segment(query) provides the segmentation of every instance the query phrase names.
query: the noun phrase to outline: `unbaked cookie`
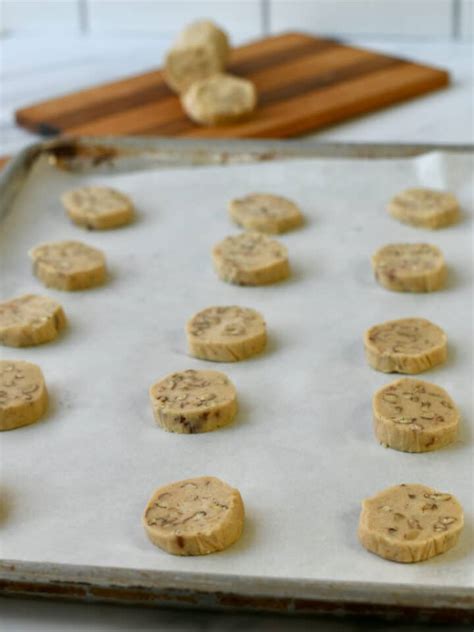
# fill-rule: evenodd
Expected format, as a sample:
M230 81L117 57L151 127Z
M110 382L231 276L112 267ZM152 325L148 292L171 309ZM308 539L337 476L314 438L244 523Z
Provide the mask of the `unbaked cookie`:
M47 297L35 295L24 295L0 304L0 343L7 346L16 347L23 347L41 344L53 340L66 325L66 317L61 305L52 299Z
M365 352L369 365L376 370L388 373L393 372L413 374L420 373L445 362L447 355L447 336L441 328L425 319L419 318L406 318L386 322L376 325L367 330L364 337Z
M186 325L186 330L189 352L192 356L206 360L226 362L239 361L261 352L265 348L267 339L265 322L260 314L253 309L234 306L218 306L206 308L194 315Z
M392 216L400 221L414 226L435 229L443 227L454 223L459 219L460 211L459 202L453 194L446 192L425 188L413 188L401 192L394 197L389 204L388 211Z
M29 254L33 262L33 268L36 275L46 286L61 290L71 291L85 289L102 284L106 277L105 255L99 250L77 241L62 241L43 244L32 249Z
M47 411L48 397L43 375L39 367L29 362L14 360L0 360L0 430L9 430L36 422Z
M227 63L230 51L230 46L226 33L209 20L203 20L192 23L178 37L172 48L168 53L165 60L164 75L165 80L171 89L178 93L184 92L195 82L220 72L224 70Z
M237 411L237 396L235 387L223 372L190 369L185 371L174 373L152 385L149 393L155 419L158 424L167 431L188 434L206 432L214 430L230 423L233 419Z
M417 244L392 244L384 246L375 252L371 259L372 266L376 280L383 286L390 290L405 292L429 292L437 290L444 286L446 278L446 267L442 252L435 246L418 242Z
M174 555L203 555L223 550L238 540L242 534L244 522L244 505L239 491L217 478L207 476L177 482L166 485L156 490L147 504L143 518L143 522L146 533L153 544Z
M195 122L204 125L210 125L230 124L246 118L256 107L257 97L255 85L249 80L220 73L195 82L190 87L181 97L181 103L187 115Z
M215 245L212 251L212 256L214 267L219 277L226 282L241 285L248 285L253 286L271 284L287 278L290 272L287 249L281 243L262 234L254 232L244 232L238 235L228 237Z
M455 404L448 394L440 387L425 381L411 378L401 378L381 388L374 394L372 403L373 409L375 434L380 443L397 450L408 452L423 452L436 450L451 443L456 439L460 416Z
M248 230L271 234L282 233L299 226L303 220L302 214L298 206L293 202L285 197L269 194L254 193L241 198L231 200L229 204L229 213L232 219L240 226Z
M363 501L358 533L361 542L366 549L388 560L407 563L423 561L447 551L456 545L464 523L462 506L452 494L440 492L420 484L401 484L387 489Z
M85 186L65 193L61 198L63 204L72 221L89 229L104 229L115 228L129 223L134 218L134 208L130 199L122 193L109 187Z

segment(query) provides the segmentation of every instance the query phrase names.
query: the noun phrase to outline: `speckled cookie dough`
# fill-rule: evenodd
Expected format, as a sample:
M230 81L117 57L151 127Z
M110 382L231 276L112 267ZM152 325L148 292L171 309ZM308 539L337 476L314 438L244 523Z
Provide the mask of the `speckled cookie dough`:
M169 87L177 93L185 92L195 82L223 71L227 63L230 51L229 41L226 33L209 20L202 20L190 24L179 36L165 58L164 77Z
M66 325L66 316L60 304L50 298L36 295L24 295L17 298L0 303L0 344L12 347L23 347L36 345L51 341L56 338L58 334Z
M446 266L442 252L435 246L423 243L415 244L392 244L384 246L375 252L371 259L372 266L376 280L384 287L390 290L405 292L429 292L437 290L444 286L446 278Z
M32 249L29 254L33 262L33 269L36 276L42 281L45 286L61 290L73 291L92 287L102 284L106 277L105 255L97 249L77 241L62 241L42 244Z
M381 388L374 394L372 403L374 419L374 429L376 437L381 444L394 449L407 452L424 452L436 450L450 444L456 439L460 417L457 407L445 390L438 386L425 381L411 378L401 378Z
M39 367L29 362L14 360L0 360L0 430L9 430L36 422L47 411L48 397L43 375Z
M158 424L167 431L186 434L199 433L215 430L230 423L234 418L237 411L237 396L235 387L225 374L215 371L190 369L185 371L174 373L152 385L149 393L155 419Z
M211 126L235 123L245 118L255 109L257 102L257 93L254 84L249 80L226 74L215 74L209 77L195 82L190 87L181 97L181 104L187 115L198 124Z
M172 483L157 489L146 506L143 518L143 522L146 533L153 544L174 555L205 555L225 549L237 541L242 534L244 522L244 505L239 491L217 478L207 476Z
M460 212L459 202L453 194L446 192L425 188L413 188L401 192L394 197L389 204L388 209L389 214L400 221L418 227L437 229L454 223L459 220Z
M286 279L289 275L290 271L287 248L275 240L257 232L245 232L238 235L228 237L214 246L212 256L214 267L219 277L226 282L239 285L248 285L253 286L270 284Z
M463 528L464 521L462 507L455 497L448 493L439 492L423 485L415 484L402 484L388 488L372 497L363 501L358 533L360 541L366 549L388 560L406 563L423 561L445 552L454 547Z
M256 193L252 193L242 198L238 198L230 201L228 209L230 216L233 221L247 230L271 234L282 233L297 227L301 225L303 220L302 214L298 206L294 202L284 197L270 194Z
M122 193L109 187L87 186L64 193L61 200L72 222L89 229L96 229L100 230L114 228L130 223L134 216L134 208L130 199Z
M240 361L259 353L264 350L267 341L266 326L262 316L253 309L236 306L217 306L204 309L193 316L186 325L186 331L189 354L195 357L211 361L228 362Z
M389 321L373 326L365 332L364 343L367 360L370 366L375 369L387 373L394 372L412 374L420 373L445 362L447 357L447 336L441 328L425 319L419 318L406 318L397 320Z

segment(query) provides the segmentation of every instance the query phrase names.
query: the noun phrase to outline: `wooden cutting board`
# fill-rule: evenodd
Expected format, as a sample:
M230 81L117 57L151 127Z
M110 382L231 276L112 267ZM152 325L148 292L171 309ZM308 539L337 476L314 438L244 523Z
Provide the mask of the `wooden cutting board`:
M444 87L449 83L449 74L443 70L341 44L335 41L296 33L290 33L267 38L233 50L229 72L254 80L259 94L259 107L250 119L239 124L208 128L197 126L186 117L177 98L165 84L160 69L33 105L16 112L16 120L20 125L45 135L63 133L82 135L156 135L190 137L281 138L295 136Z

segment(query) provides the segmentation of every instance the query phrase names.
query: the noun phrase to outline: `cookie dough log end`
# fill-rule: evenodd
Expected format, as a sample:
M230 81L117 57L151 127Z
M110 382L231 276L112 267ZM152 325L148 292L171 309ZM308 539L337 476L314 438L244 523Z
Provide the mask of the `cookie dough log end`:
M180 34L173 46L166 56L164 68L164 78L169 87L175 92L179 94L183 93L190 88L193 83L223 71L227 64L230 52L230 47L227 34L211 21L201 20L191 24Z
M204 555L224 550L236 542L243 532L245 512L243 502L239 491L217 478L208 476L171 483L156 490L147 505L142 520L147 536L154 545L173 555L187 556Z
M233 362L240 361L260 353L265 349L267 341L266 325L264 319L256 310L237 306L218 306L204 309L193 316L186 325L186 332L189 354L200 359L218 362Z
M208 126L223 125L236 123L249 117L257 105L257 93L256 88L252 81L228 74L219 73L194 82L181 97L181 104L187 115L197 124Z
M456 545L464 525L463 508L454 496L419 484L402 484L386 489L363 501L358 528L358 536L361 543L367 550L387 560L405 563L411 563L423 561L447 551Z
M460 206L456 197L451 193L433 189L423 188L411 188L403 191L397 194L389 203L387 209L389 214L394 218L401 222L417 227L432 229L438 229L456 223L460 217Z
M460 414L455 404L446 391L435 384L412 378L402 378L380 388L374 395L372 402L375 437L383 445L400 451L417 453L437 450L455 441L458 433Z
M56 338L59 333L67 324L66 316L61 305L48 297L29 294L0 303L0 344L12 347L26 347L46 343Z
M102 251L78 241L63 241L42 244L30 250L29 255L33 263L33 272L42 282L45 286L64 291L73 291L86 289L101 285L106 281L107 274L105 257Z
M364 333L364 346L367 362L373 369L387 373L417 374L444 363L447 358L447 336L441 328L425 319L419 318L407 318L385 322L371 327Z
M228 205L228 212L231 219L238 225L247 230L260 232L268 234L274 234L283 233L298 227L303 223L303 215L299 207L292 201L284 197L271 194L253 193L241 198L237 198L230 201Z
M34 423L40 419L47 410L48 402L48 395L43 375L40 368L36 365L28 362L13 360L0 360L0 431L9 430Z
M111 229L126 225L133 221L135 214L134 206L129 197L117 190L109 187L87 186L64 193L61 197L61 201L69 217L75 224L89 229L102 230Z
M199 371L191 369L174 373L157 382L150 387L149 394L155 420L159 426L170 432L189 434L207 432L215 430L231 423L237 412L237 395L235 387L225 374L215 371Z

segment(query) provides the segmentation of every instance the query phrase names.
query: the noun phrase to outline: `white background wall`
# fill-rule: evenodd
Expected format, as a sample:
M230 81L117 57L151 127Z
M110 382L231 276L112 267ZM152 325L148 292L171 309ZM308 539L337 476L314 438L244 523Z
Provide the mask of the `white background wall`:
M130 34L147 36L156 35L171 37L186 23L197 17L209 16L228 29L236 41L274 32L293 29L346 36L405 38L468 39L473 37L474 0L0 0L0 29L3 37L21 36L30 37L47 34L85 33L111 35Z

